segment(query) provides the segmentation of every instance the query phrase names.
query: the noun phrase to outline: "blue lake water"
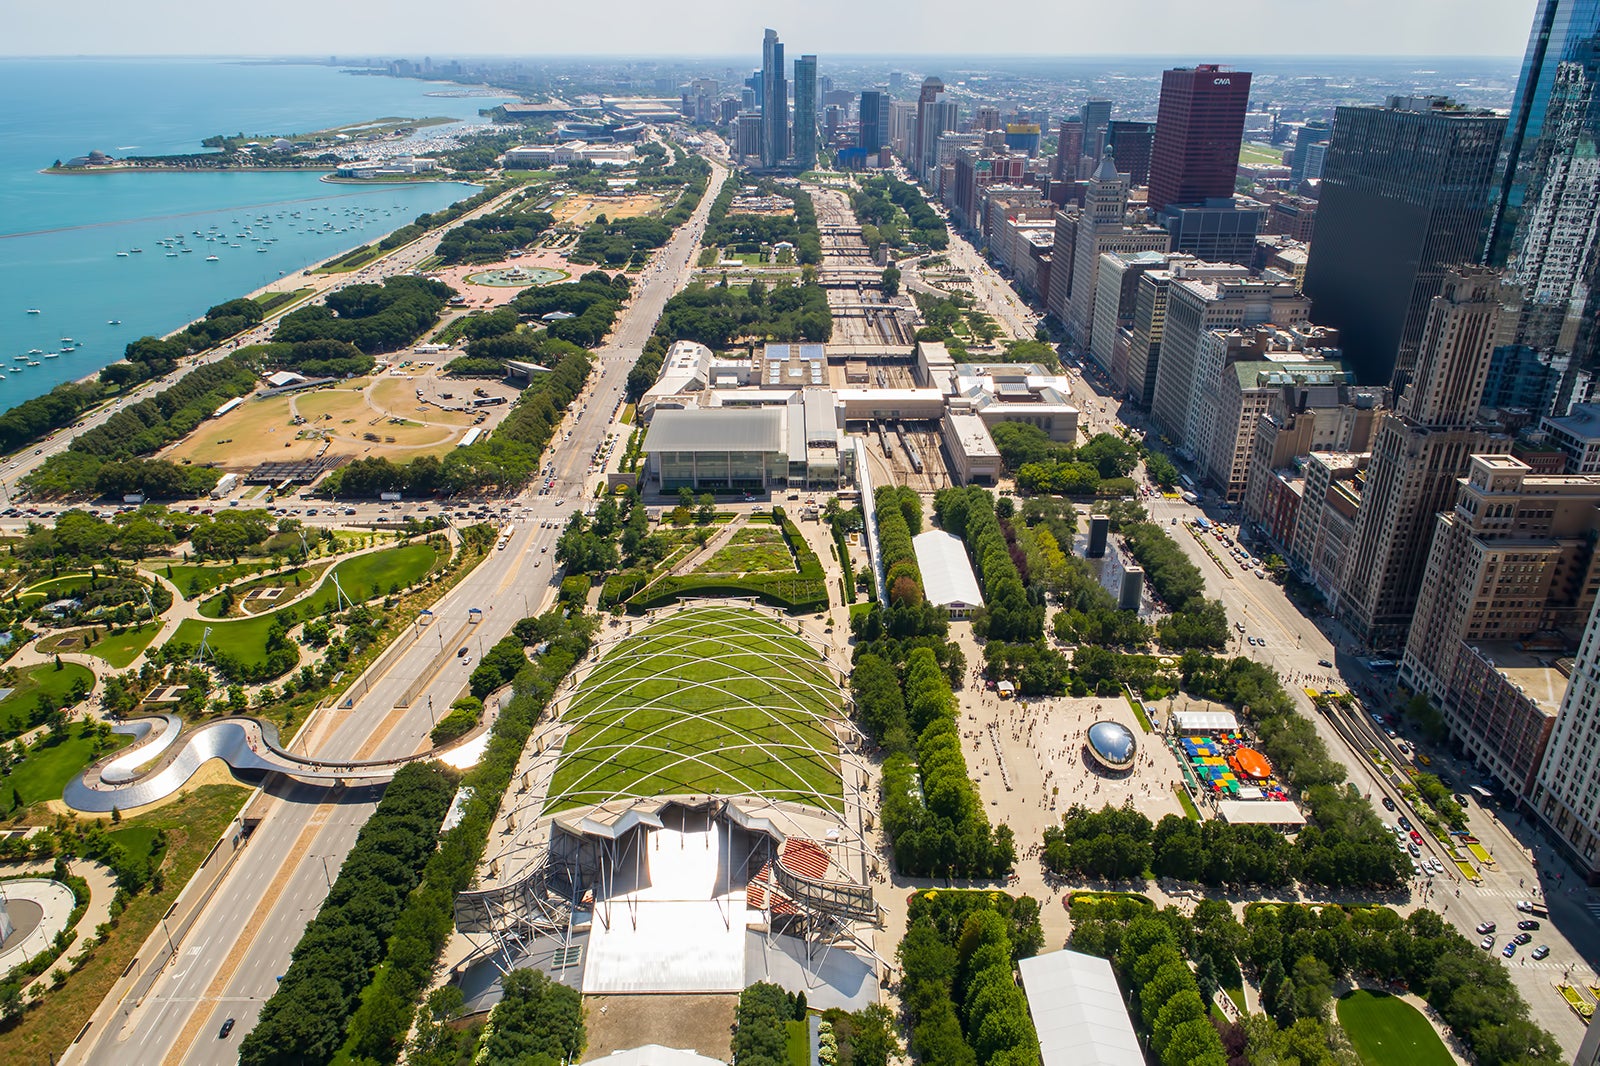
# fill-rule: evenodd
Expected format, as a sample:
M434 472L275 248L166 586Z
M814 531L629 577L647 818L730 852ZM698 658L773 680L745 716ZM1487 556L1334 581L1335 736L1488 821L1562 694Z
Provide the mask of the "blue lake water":
M190 60L0 60L0 169L0 375L0 410L117 360L129 339L174 330L214 305L363 243L476 191L462 184L356 186L321 182L313 173L119 173L61 176L38 173L53 162L98 149L114 155L199 151L201 138L218 133L299 133L386 116L471 118L494 99L428 97L441 84L343 73L331 68ZM78 350L60 355L64 337L79 343Z

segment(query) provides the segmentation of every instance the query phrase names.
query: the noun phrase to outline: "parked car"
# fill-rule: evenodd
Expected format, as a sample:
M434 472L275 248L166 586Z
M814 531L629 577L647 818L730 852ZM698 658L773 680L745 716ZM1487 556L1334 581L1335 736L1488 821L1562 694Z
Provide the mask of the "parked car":
M1495 936L1486 934L1480 942L1480 948L1486 951L1492 949L1495 943Z
M1538 920L1526 919L1518 922L1516 927L1520 930L1529 930L1536 931L1541 928L1541 924Z
M1475 931L1479 934L1491 934L1495 932L1497 928L1497 924L1493 921L1485 921L1477 926Z
M1531 957L1535 960L1541 960L1547 957L1550 953L1547 945L1540 944L1533 952Z
M1318 660L1318 665L1325 668L1333 668L1335 663L1325 658Z
M1532 938L1530 933L1524 932L1519 932L1516 936L1512 938L1512 942L1518 945L1525 945L1531 942Z
M1518 945L1513 941L1506 944L1501 952L1502 956L1509 959L1514 956Z
M1391 812L1396 810L1396 805L1390 797L1384 796L1382 799L1382 804L1386 810L1391 811Z

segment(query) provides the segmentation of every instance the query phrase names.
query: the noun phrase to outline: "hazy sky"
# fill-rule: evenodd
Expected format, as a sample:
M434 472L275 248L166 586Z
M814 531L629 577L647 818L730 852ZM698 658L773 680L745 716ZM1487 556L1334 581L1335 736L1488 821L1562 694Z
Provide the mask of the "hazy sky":
M461 4L429 0L279 0L266 4L203 3L198 0L5 0L0 53L12 55L327 55L357 55L758 54L762 27L776 28L791 53L959 54L1231 56L1277 54L1520 55L1527 41L1535 0L1070 0L794 0L776 5L727 0L675 3L665 0L483 0Z

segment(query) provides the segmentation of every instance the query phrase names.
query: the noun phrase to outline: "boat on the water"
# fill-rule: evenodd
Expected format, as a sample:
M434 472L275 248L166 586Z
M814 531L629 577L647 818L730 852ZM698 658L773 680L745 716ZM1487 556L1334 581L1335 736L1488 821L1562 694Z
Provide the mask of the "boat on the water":
M215 262L219 260L219 257L215 255L211 255L206 258L206 262Z
M116 254L117 257L129 257L130 253L126 251L118 251Z
M42 310L37 308L30 308L26 310L26 314L34 315L42 314Z
M117 319L108 320L108 325L116 326L121 324L121 320Z

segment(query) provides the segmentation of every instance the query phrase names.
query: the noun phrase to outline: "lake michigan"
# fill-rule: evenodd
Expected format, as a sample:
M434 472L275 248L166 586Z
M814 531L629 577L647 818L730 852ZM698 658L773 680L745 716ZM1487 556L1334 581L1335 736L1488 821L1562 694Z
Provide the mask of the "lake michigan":
M220 133L303 133L389 116L474 118L497 100L483 97L428 97L427 92L454 88L440 83L347 74L328 67L184 59L36 60L0 59L0 131L0 375L0 410L117 361L128 340L174 331L212 306L364 243L477 190L461 183L359 185L322 183L316 174L272 172L43 174L43 167L96 149L117 156L201 151L201 138ZM182 234L185 244L158 244Z

